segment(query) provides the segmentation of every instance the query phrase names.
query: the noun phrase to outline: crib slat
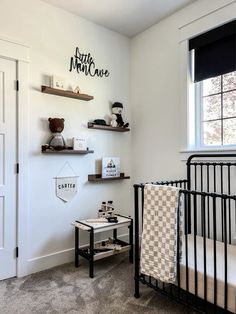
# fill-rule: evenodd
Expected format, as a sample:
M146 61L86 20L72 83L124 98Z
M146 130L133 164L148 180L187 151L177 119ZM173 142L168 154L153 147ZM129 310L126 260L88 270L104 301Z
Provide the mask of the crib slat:
M188 206L188 202L190 199L190 195L191 197L190 193L188 198L187 196L189 195L185 194L184 195L184 209L185 227L185 259L186 265L186 290L187 292L186 297L186 301L188 304L188 300L189 284L189 277L188 260L188 209L187 211Z
M223 199L221 199L221 219L222 233L221 231L222 235L222 243L224 239L224 224L223 209ZM223 169L221 164L220 176L221 186L221 194L223 194Z
M200 168L200 190L202 193L203 189L203 185L202 174L203 176L202 171L203 173L202 168L203 167L201 163ZM201 233L202 233L201 235L203 236L203 209L201 206L201 231L202 229Z
M142 216L143 218L144 206L144 187L142 187L141 192L141 202L142 212Z
M231 244L231 239L232 241L231 236L232 236L231 227L231 202L229 199L229 208L228 213L229 229L229 233L228 231L229 237L229 244ZM230 164L228 164L228 193L230 196L231 192L231 183L230 176L231 178L230 168Z
M214 306L216 309L217 301L217 275L216 258L216 231L217 233L216 226L216 198L217 197L213 196L213 201L212 199L213 205L212 203L213 209L213 252L214 270Z
M203 216L202 222L203 224L203 253L204 271L204 297L205 305L206 307L207 295L207 275L206 270L207 272L206 265L206 231L205 211L205 197L203 194L201 197L201 204Z
M195 163L194 167L195 173L194 172L195 184L195 190L197 190L197 166Z
M139 298L140 294L139 293L139 207L138 186L134 186L134 194L135 212L135 253L135 292L134 296L137 298Z
M203 190L203 166L201 163L200 168L200 179L201 185L200 188L202 192Z
M208 234L208 238L210 238L210 207L209 200L209 196L207 196L207 215L208 219L207 223L208 221L207 226ZM207 164L207 192L209 192L209 164Z
M225 276L224 281L225 279L224 286L224 309L227 310L228 291L227 274L227 212L226 214L227 206L227 200L228 199L224 198L224 204L223 209L224 215L223 219L224 217L224 260Z
M194 279L195 287L195 296L199 295L198 294L198 288L197 271L197 245L196 241L197 231L197 198L196 194L194 194L193 199L193 204L194 214L193 212L194 218L194 275L195 281Z
M216 192L216 166L217 165L213 164L213 180L214 188L214 192Z
M177 210L177 287L178 285L177 294L178 298L180 298L180 244L179 246L180 240L180 202L179 202Z

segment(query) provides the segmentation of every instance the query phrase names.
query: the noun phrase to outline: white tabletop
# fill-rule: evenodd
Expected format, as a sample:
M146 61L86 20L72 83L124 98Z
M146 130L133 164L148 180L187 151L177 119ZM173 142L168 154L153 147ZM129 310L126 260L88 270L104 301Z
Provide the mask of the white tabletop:
M94 233L97 233L103 231L111 230L122 227L127 226L129 226L131 222L131 219L126 218L118 216L116 216L118 220L118 222L116 223L112 223L107 221L107 219L103 218L94 218L81 220L80 222L84 223L94 228ZM73 225L78 228L84 230L90 230L90 228L78 222L74 222Z

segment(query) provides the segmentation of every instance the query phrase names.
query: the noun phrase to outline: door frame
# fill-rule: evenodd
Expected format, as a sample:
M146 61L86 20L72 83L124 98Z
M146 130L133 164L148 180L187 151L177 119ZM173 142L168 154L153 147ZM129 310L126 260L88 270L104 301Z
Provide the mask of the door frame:
M7 38L0 36L0 57L16 61L16 78L19 82L19 90L17 93L17 119L16 123L17 131L17 161L19 164L19 173L17 177L16 200L17 198L16 207L16 245L19 250L19 255L16 261L16 272L17 278L28 274L27 268L28 250L28 215L29 201L28 182L29 178L28 171L29 147L29 120L28 116L29 108L28 92L29 86L29 77L28 73L29 67L29 46Z

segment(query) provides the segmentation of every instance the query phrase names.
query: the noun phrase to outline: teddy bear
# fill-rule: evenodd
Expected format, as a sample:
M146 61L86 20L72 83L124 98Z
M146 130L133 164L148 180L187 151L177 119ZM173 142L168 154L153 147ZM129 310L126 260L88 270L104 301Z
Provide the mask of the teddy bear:
M50 139L49 140L49 147L55 150L61 150L65 149L66 146L65 141L61 133L63 131L64 127L64 119L62 118L50 118L48 119L49 123L49 128L52 133L52 135Z
M123 119L121 113L122 115L123 108L123 104L119 102L115 102L112 106L111 126L114 127L120 127L125 128L129 126L129 123L124 123Z

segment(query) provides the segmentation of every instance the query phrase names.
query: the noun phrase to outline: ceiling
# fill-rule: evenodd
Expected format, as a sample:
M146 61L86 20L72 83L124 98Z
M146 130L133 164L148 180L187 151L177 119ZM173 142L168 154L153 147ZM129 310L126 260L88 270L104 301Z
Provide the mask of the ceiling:
M100 25L129 37L132 37L143 31L156 23L162 19L193 2L197 0L42 0L48 3L66 10Z

